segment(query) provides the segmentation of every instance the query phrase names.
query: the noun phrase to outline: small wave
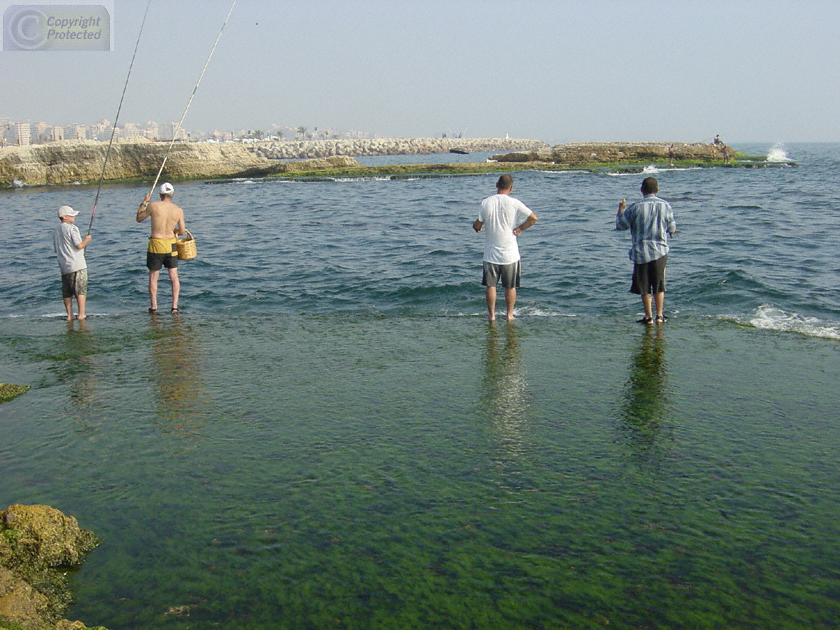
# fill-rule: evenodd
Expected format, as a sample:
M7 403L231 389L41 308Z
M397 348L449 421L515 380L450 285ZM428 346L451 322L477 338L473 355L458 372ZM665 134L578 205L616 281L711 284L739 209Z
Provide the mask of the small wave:
M653 165L646 166L642 171L643 174L656 174L660 172L660 169L656 166L652 164Z
M526 306L524 307L516 308L514 311L515 316L528 317L576 317L579 315L562 312L535 306Z
M769 151L766 160L767 162L776 163L783 163L791 161L786 152L782 143L776 143Z
M341 183L370 182L368 181L391 181L394 179L390 176L361 176L357 177L340 177L326 178L330 181ZM410 177L405 179L411 179Z
M785 332L793 332L813 337L840 340L840 322L824 321L814 317L807 317L794 313L788 312L768 304L764 304L757 308L754 314L746 319L746 323L762 330L773 330Z

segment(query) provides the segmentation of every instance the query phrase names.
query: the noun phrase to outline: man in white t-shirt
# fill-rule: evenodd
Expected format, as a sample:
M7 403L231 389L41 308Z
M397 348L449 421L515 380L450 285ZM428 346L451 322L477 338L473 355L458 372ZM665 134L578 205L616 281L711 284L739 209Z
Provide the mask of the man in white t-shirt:
M520 284L520 257L517 238L523 231L536 223L537 217L525 204L510 195L513 187L513 177L504 173L497 182L497 194L484 199L473 227L476 232L485 231L485 242L482 285L486 287L485 291L489 321L495 321L495 307L497 296L497 285L500 279L505 290L505 299L507 311L506 318L509 322L514 319L514 309L516 298L516 290Z

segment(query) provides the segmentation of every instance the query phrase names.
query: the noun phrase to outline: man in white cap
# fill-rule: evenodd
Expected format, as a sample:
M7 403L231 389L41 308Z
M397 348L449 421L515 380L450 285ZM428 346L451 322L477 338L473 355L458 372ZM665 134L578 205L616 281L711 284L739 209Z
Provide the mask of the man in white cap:
M179 313L178 304L180 288L176 242L176 235L184 235L186 231L183 210L171 201L174 191L173 185L167 182L162 184L159 188L160 201L151 202L151 193L147 194L137 210L136 221L140 223L151 216L151 234L147 251L147 265L149 276L150 313L156 313L158 308L157 301L157 289L160 270L163 266L167 269L172 286L172 313Z
M69 206L61 206L58 211L58 217L61 223L54 231L54 246L62 276L62 296L67 315L67 321L73 321L72 297L76 297L78 312L77 318L83 321L86 317L86 298L88 279L87 266L85 256L85 249L91 240L90 234L82 238L78 229L74 224L78 212Z

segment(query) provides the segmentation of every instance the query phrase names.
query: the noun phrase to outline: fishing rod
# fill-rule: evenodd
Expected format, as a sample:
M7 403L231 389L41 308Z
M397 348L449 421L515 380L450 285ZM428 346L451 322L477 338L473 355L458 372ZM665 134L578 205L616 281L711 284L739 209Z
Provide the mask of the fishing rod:
M106 169L111 150L115 136L118 122L124 98L129 80L144 27L149 7L151 0L148 0L141 24L125 83L115 119L113 124L112 131L97 189L87 233L90 236L93 221L96 213L97 206Z
M173 136L158 172L153 183L149 195L153 194L164 168L170 152L175 142L184 120L207 68L221 37L223 31L229 19L236 4L237 0L233 0L231 7L217 37L194 88L179 122L173 132Z

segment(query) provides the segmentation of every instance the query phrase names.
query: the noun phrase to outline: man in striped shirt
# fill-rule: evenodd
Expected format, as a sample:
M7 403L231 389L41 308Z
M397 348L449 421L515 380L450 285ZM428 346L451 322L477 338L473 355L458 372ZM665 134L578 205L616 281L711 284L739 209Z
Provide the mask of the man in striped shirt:
M676 225L670 204L656 195L659 189L657 180L651 176L642 180L641 191L645 198L627 207L625 198L620 201L616 218L616 230L631 230L632 246L629 252L629 257L634 263L633 277L630 291L641 296L645 316L638 322L647 324L664 323L667 319L664 314L665 270L669 248L667 238L675 233ZM656 313L654 320L653 307L655 303Z

